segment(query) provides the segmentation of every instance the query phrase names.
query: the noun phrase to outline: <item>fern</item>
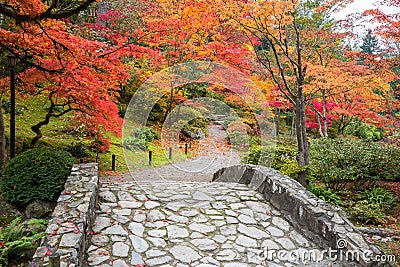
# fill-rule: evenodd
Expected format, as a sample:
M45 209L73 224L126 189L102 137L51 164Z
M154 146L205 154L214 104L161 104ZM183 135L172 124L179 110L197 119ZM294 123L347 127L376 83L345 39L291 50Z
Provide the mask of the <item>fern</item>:
M44 233L38 233L34 235L29 237L24 236L18 240L17 240L7 243L5 247L1 252L0 257L0 267L2 263L3 264L8 265L9 260L15 257L20 258L27 256L36 246L36 243L39 239L43 237Z
M21 217L18 217L15 219L7 226L1 231L1 241L2 239L5 243L16 240L22 236L23 225L21 224L20 223L22 219Z
M2 229L0 229L0 242L2 243L2 247L0 251L0 266L7 266L10 260L14 258L21 259L30 256L31 251L37 247L37 242L44 236L44 232L37 233L39 230L47 224L47 220L37 219L32 219L26 222L26 224L31 226L31 232L26 234L23 233L24 228L24 224L21 223L22 219L20 216L12 221L9 225Z

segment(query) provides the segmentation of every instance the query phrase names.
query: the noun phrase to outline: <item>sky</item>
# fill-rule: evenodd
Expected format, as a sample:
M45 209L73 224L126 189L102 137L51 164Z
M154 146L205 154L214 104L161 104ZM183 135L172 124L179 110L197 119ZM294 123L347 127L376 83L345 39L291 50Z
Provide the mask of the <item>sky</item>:
M337 19L341 19L346 17L346 15L357 12L362 12L368 9L378 8L383 11L389 13L398 11L399 13L400 9L386 6L379 5L376 3L380 1L374 0L353 0L355 1L351 4L350 4L344 9L340 12L334 15Z
M357 12L362 12L365 10L369 9L374 8L374 2L376 2L377 1L369 0L355 0L352 4L348 5L345 9L341 10L341 12L334 14L335 18L339 19L343 19L347 16L346 15Z
M361 13L366 10L371 9L377 8L388 14L393 13L400 13L400 8L379 5L377 0L354 0L354 2L350 4L345 8L332 16L338 20L345 19L347 15L355 13ZM355 33L360 37L365 35L368 29L374 29L374 24L363 21L359 21L359 26L354 28L353 31Z

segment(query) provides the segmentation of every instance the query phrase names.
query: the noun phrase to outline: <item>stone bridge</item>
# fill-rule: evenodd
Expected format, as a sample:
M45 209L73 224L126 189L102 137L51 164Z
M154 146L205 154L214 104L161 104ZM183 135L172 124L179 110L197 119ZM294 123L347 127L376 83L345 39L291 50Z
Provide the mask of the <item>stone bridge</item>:
M203 154L193 159L161 167L138 171L118 177L98 177L97 164L75 165L56 206L41 245L37 250L31 266L49 265L48 261L60 256L61 266L101 266L105 267L144 266L209 267L213 266L230 267L255 266L375 266L374 257L381 254L380 250L365 241L362 235L347 219L340 210L334 208L315 197L294 180L270 168L248 165L239 165L240 157L233 149L220 146L226 136L222 135L223 131L216 126L209 129L210 139L200 143Z
M380 254L380 250L365 241L363 237L351 223L336 209L316 198L295 181L270 168L248 165L238 165L220 169L214 174L213 182L167 181L142 180L119 183L111 180L99 183L96 164L75 165L48 226L47 233L36 253L31 266L43 266L54 255L61 255L61 266L175 266L179 267L188 266L208 267L213 266L371 266L378 265L372 261L375 254Z

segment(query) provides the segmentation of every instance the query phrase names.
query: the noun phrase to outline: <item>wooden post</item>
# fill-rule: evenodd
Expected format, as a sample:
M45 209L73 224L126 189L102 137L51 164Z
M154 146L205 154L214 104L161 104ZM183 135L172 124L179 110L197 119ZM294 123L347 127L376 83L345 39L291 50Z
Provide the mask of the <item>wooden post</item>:
M170 147L169 150L169 160L172 160L172 147Z
M152 151L149 151L149 164L151 167L152 163Z
M185 153L187 156L188 152L188 145L189 144L185 143Z
M190 138L189 145L189 149L192 149L192 138Z
M60 267L60 255L57 253L55 253L49 256L49 267Z
M115 171L116 163L116 155L114 154L112 154L112 171Z

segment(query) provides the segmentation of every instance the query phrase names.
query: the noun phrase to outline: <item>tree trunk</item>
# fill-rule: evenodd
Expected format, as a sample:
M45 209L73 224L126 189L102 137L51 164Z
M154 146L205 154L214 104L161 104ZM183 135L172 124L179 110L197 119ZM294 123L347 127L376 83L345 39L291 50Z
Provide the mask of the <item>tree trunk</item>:
M279 136L280 120L280 109L276 108L275 110L276 112L275 116L276 124L276 136Z
M327 116L327 104L325 90L326 89L322 90L322 99L323 117L323 128L324 126L323 133L323 137L328 137L328 133Z
M0 105L0 170L4 168L7 160L6 146L5 131L4 120L2 111L2 107ZM1 98L0 101L1 103Z
M297 159L299 167L306 167L309 163L309 143L307 139L306 127L305 103L303 94L299 90L298 94L296 98L296 122L295 122L297 142L298 146L298 150ZM299 172L298 177L298 181L305 187L307 187L308 183L306 179L306 170Z
M295 131L296 133L295 128L295 109L292 113L292 120L291 131L291 135L295 135Z
M321 119L319 115L317 113L317 119L318 123L319 133L321 137L324 137L324 134L322 129L321 120L319 119Z
M173 99L173 88L171 88L170 95L170 97L166 112L165 111L164 117L162 121L162 123L165 123L166 119L167 119L168 115L172 109ZM169 126L170 128L172 124L171 117L169 117Z
M40 128L45 125L47 125L50 121L50 116L46 115L46 116L45 120L42 121L31 127L31 130L36 133L36 136L32 138L31 143L31 147L34 147L37 142L43 135Z
M56 106L52 100L51 99L51 104L47 113L44 120L31 127L31 130L36 133L36 135L31 141L31 147L34 147L37 142L43 135L40 128L43 126L48 125L52 116L56 118L61 116L73 110L70 108L58 114L55 114L53 113L54 109Z

